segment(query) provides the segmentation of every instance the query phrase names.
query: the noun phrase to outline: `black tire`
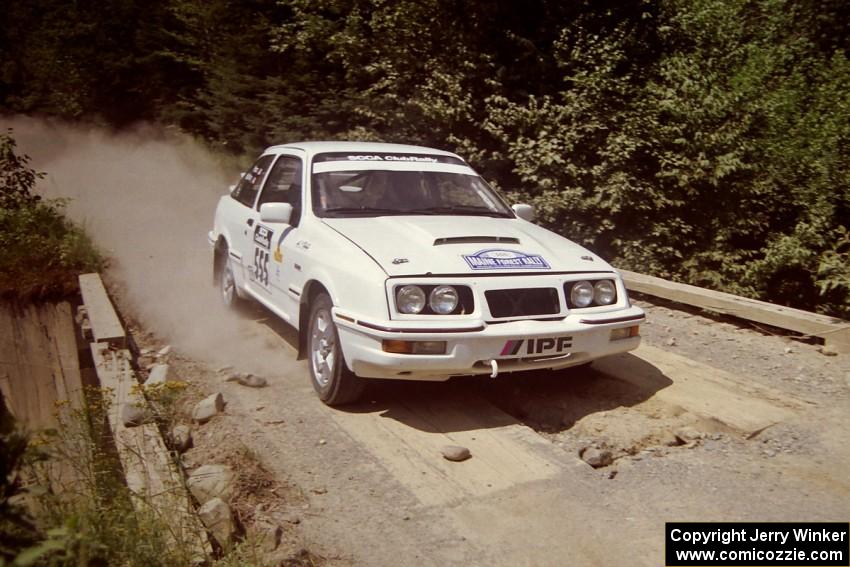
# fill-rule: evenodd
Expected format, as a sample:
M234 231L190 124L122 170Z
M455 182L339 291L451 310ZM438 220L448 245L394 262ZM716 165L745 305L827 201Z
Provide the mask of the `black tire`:
M322 292L314 300L311 306L306 338L306 347L308 358L308 364L312 383L320 399L330 407L354 402L362 395L366 382L352 373L347 367L342 354L338 333L332 318L331 310L333 305L328 295Z
M227 249L225 249L222 269L219 281L219 289L222 302L227 309L235 310L239 308L242 300L239 296L237 291L231 263Z

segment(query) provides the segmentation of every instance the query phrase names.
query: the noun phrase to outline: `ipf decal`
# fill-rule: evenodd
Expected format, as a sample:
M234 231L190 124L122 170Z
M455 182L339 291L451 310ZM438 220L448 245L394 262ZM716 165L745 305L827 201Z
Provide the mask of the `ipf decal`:
M500 354L502 356L535 355L550 354L561 353L571 347L572 336L563 336L559 337L548 337L533 339L508 340L505 344Z

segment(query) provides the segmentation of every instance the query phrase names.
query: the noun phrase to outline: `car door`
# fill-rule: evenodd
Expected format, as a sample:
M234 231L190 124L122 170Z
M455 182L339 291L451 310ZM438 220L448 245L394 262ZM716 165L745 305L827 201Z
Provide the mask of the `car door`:
M287 315L287 319L292 320L297 311L300 300L300 286L292 282L296 275L294 258L298 252L293 243L297 241L301 222L303 183L303 160L300 156L291 154L281 154L273 164L257 201L256 208L258 221L260 208L267 203L288 203L293 207L289 223L266 223L259 221L256 227L253 256L257 265L256 271L255 286L262 287L263 292L268 294L272 302Z
M271 155L264 155L259 158L244 175L231 194L232 200L227 202L227 210L223 216L226 220L227 230L231 239L230 245L233 252L239 257L240 275L240 280L250 287L250 283L255 276L255 269L252 257L254 232L258 217L255 205L263 181L267 175L275 156Z

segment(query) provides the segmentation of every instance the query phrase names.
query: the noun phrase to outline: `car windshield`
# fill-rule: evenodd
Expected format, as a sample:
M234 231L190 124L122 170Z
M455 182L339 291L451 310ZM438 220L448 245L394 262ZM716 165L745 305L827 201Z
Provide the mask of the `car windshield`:
M437 171L401 171L370 169L372 170L332 171L313 174L312 196L314 213L320 217L381 216L391 215L459 215L513 218L513 213L495 192L477 175Z

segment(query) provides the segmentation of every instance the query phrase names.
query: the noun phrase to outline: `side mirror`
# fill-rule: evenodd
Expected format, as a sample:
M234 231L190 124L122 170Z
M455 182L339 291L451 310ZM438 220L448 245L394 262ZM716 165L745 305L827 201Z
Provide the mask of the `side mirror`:
M288 224L290 223L293 208L291 204L287 203L263 203L260 208L260 218L261 222Z
M530 205L526 204L514 204L511 208L518 217L529 222L534 222L536 218L534 207Z

